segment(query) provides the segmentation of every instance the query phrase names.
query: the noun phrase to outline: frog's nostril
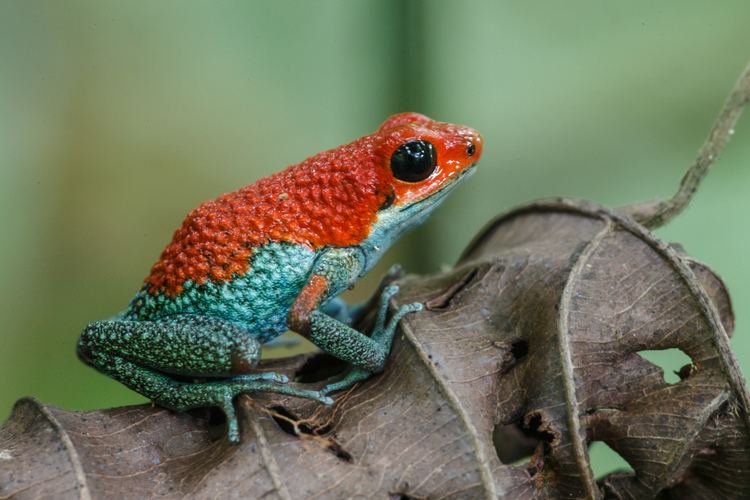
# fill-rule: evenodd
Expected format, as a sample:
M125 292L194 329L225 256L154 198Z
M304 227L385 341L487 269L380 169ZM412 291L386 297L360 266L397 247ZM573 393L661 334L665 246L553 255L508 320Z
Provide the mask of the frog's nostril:
M474 143L470 143L468 147L467 148L467 154L468 156L472 156L475 154L476 150Z

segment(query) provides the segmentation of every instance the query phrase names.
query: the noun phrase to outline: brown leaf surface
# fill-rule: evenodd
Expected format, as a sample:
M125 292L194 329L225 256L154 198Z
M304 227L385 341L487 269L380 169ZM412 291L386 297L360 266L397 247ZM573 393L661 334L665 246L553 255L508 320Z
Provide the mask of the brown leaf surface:
M455 268L445 274L405 279L394 306L417 300L427 303L427 310L404 319L386 371L341 396L331 410L308 401L271 395L243 399L242 445L230 446L222 439L223 425L210 411L179 414L146 405L91 412L68 412L28 399L20 401L0 431L0 498L28 498L48 495L60 498L150 497L337 498L750 498L750 427L747 391L727 342L733 319L729 297L720 279L707 268L657 239L637 224L601 207L568 200L553 200L524 207L491 222L470 245ZM337 366L316 355L264 363L264 367L297 376L304 382L320 384ZM611 474L597 481L591 471L586 447L597 439L605 442L628 462L636 472ZM683 380L668 385L660 368L638 355L640 351L680 348L693 363L679 371Z

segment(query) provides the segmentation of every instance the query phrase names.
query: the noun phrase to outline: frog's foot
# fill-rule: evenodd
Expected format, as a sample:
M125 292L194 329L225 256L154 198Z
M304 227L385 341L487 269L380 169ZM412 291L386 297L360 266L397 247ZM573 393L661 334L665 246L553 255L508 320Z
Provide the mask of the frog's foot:
M370 338L375 344L374 348L381 352L382 359L386 360L390 352L393 338L398 324L404 316L410 313L422 310L424 306L420 303L414 303L403 305L398 309L386 325L386 318L389 300L399 291L398 285L389 285L383 291L380 298L380 305L374 329ZM348 388L354 384L361 381L382 370L367 370L363 368L355 367L341 380L324 387L321 392L325 394Z
M399 308L386 326L386 317L388 310L388 305L390 300L399 290L399 285L389 285L382 290L379 307L375 325L371 337L375 341L387 347L387 352L389 352L392 339L398 324L405 315L410 313L419 311L423 309L422 303L414 303L403 305Z
M194 388L200 392L203 388L208 398L197 406L218 406L226 416L227 422L227 438L229 442L235 444L240 442L240 435L237 414L234 404L235 399L238 395L259 392L272 392L315 400L327 405L333 404L333 399L318 391L307 390L285 385L288 380L287 376L270 373L262 373L267 377L255 378L251 375L241 375L225 381L212 382L205 384L196 384L210 387Z
M375 373L359 368L353 368L344 378L336 382L326 385L321 391L322 393L327 394L341 390L346 389L359 382L367 379Z
M234 406L234 400L240 394L264 392L271 392L315 400L327 405L333 404L333 400L320 391L306 390L288 385L288 376L269 372L245 374L223 379L212 379L208 382L194 383L179 381L164 373L133 362L120 356L100 351L88 352L88 361L100 370L160 405L178 411L184 411L196 408L215 406L220 408L227 416L227 438L232 443L238 443L240 439L237 416Z

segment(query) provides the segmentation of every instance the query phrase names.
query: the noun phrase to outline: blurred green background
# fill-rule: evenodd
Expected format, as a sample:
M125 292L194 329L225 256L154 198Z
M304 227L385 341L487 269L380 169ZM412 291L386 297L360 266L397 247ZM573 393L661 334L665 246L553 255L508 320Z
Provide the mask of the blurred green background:
M709 129L729 89L750 56L749 1L703 1L427 1L193 2L25 1L0 2L0 287L0 421L16 399L29 394L64 408L84 409L138 402L144 399L79 363L73 352L78 333L88 321L106 317L123 308L187 211L204 200L253 181L319 151L342 144L374 130L388 114L414 109L441 120L468 124L482 131L487 144L480 171L424 226L402 240L379 269L399 260L409 271L430 272L453 262L473 234L493 215L535 198L557 195L587 198L612 206L672 193ZM741 120L733 141L687 212L658 235L679 243L722 275L734 296L738 331L733 343L745 373L750 373L750 266L746 260L750 178L750 118ZM595 468L600 473L622 464L610 452L595 448ZM379 278L374 276L354 293L365 297Z

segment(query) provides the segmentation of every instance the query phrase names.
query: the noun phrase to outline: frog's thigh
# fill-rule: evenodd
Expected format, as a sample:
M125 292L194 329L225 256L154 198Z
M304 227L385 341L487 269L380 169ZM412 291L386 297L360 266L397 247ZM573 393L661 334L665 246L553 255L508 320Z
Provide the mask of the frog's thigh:
M250 373L260 360L261 346L251 332L234 324L217 318L188 315L153 321L100 321L89 324L81 335L78 344L79 355L87 362L96 365L96 353L104 353L120 357L134 363L166 373L197 376L226 376Z

